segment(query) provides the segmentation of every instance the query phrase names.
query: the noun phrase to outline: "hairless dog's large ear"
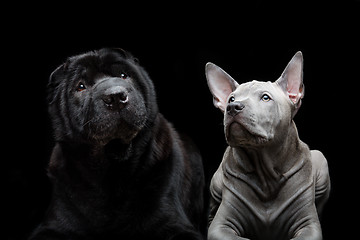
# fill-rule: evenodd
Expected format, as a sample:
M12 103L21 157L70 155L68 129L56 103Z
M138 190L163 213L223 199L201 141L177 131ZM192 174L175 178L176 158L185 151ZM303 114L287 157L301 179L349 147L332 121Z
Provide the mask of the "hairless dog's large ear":
M304 96L303 73L303 55L299 50L293 57L288 64L283 72L281 76L276 82L282 89L287 95L294 104L296 109L295 113L296 113L301 104L301 100Z
M215 106L215 107L219 108L222 112L224 112L227 105L227 99L230 94L234 91L239 84L228 74L222 69L216 65L212 63L207 63L205 68L205 72L209 88L213 96L213 102Z

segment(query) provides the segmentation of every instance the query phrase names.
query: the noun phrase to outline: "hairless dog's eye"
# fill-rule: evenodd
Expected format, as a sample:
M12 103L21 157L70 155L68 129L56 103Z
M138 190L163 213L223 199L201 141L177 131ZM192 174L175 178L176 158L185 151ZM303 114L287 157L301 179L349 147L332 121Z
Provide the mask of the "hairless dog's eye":
M261 100L265 102L267 102L271 100L270 96L266 94L262 95L262 96Z
M232 96L230 97L228 102L231 103L229 102L234 102L235 100L236 99Z

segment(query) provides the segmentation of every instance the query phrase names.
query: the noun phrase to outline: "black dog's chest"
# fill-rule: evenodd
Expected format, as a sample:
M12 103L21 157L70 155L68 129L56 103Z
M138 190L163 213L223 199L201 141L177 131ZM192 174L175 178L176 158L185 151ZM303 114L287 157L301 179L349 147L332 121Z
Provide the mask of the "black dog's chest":
M151 218L153 213L156 209L157 205L155 200L159 196L153 195L149 196L150 187L137 184L135 180L127 177L121 177L121 171L118 176L111 174L103 178L102 180L95 183L90 182L74 183L65 190L59 190L59 197L57 206L64 206L64 208L58 207L57 212L63 219L67 219L71 222L76 222L75 226L79 229L85 229L86 232L93 234L108 232L109 233L126 232L126 229L134 229L141 226Z

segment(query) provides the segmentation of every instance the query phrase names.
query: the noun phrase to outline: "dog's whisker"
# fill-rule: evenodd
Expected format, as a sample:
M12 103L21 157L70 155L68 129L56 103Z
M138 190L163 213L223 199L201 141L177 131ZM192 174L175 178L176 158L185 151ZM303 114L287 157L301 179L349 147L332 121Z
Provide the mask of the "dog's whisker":
M93 121L93 119L91 119L89 120L82 125L82 127L84 127Z

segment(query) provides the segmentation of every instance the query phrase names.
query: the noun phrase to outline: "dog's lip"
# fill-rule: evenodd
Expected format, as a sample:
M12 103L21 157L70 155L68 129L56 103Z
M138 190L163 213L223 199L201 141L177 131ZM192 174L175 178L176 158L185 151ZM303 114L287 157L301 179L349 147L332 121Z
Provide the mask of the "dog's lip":
M241 126L247 131L250 133L251 133L247 128L245 125L240 122L235 120L236 119L231 119L233 120L226 121L225 128L226 126L226 133L228 137L230 133L230 129L233 124L237 124Z
M226 136L228 136L230 135L230 131L231 125L236 124L238 124L239 125L251 135L259 139L263 139L261 140L266 141L267 139L268 138L264 136L254 132L250 129L249 128L246 124L244 124L240 121L232 117L233 118L228 119L227 118L225 122Z
M233 117L229 118L226 118L225 121L225 128L226 126L228 130L229 129L231 125L236 124L238 124L242 126L246 129L248 129L244 126L245 125L240 122L242 121L237 120Z
M248 131L246 127L238 121L236 120L233 117L229 119L228 117L225 121L226 136L229 136L230 134L230 129L233 124L237 124L242 126L244 129Z

